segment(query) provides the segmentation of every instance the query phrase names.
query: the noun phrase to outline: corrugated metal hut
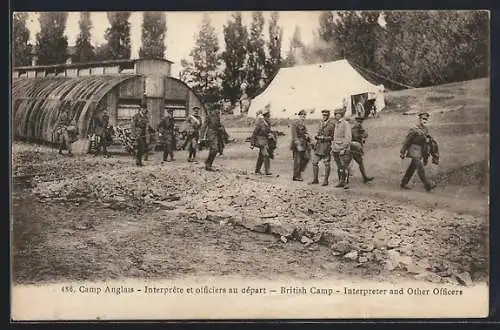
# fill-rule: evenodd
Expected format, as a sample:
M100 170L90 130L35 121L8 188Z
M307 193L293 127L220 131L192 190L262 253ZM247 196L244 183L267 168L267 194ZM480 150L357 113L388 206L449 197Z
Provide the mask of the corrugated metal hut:
M146 103L149 110L150 122L155 128L165 112L172 108L175 119L182 121L190 112L193 107L197 106L204 110L204 106L200 100L186 84L170 75L172 61L161 59L145 60L137 59L135 60L120 60L80 63L68 63L55 65L17 67L13 68L12 91L12 124L14 138L43 143L50 143L57 120L62 111L68 110L71 117L77 121L80 131L80 137L86 138L91 120L95 116L99 116L105 110L109 112L111 125L128 124L142 102Z

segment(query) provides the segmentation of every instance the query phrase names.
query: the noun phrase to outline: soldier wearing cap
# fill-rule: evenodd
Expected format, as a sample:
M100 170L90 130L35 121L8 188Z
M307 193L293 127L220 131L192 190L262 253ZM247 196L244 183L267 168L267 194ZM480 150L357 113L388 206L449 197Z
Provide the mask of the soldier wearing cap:
M132 117L131 128L132 136L134 137L136 146L136 150L135 154L136 158L136 166L143 166L142 159L143 161L143 157L147 151L148 145L148 138L150 126L149 124L148 111L146 104L141 104L138 112Z
M314 148L314 153L312 162L313 174L313 180L310 184L318 184L319 166L319 162L323 161L325 168L325 173L324 180L322 184L324 186L328 185L328 182L331 169L331 145L335 128L335 124L334 120L330 116L330 110L325 109L321 111L322 115L322 120L318 128L317 133L315 137L316 142Z
M430 114L426 112L421 112L418 116L419 120L418 124L410 129L404 141L400 152L400 156L402 159L407 158L411 158L411 162L403 177L400 185L402 189L410 189L407 185L411 179L415 171L416 171L426 190L431 191L436 187L435 183L431 183L428 179L425 172L423 160L423 153L427 145L431 143L433 140L429 133L428 129L426 125L430 116ZM437 163L438 159L433 161Z
M299 118L292 123L291 130L291 148L293 155L294 164L293 175L293 181L303 181L302 177L302 173L305 169L309 161L310 157L310 138L307 131L304 121L306 117L306 110L301 110L298 114Z
M345 112L344 109L337 109L334 111L335 117L335 130L333 136L332 150L334 159L336 163L339 181L336 187L344 187L344 189L349 189L349 182L351 157L350 147L352 139L351 127L344 117Z
M202 139L202 144L208 148L209 152L208 156L205 162L205 169L208 171L215 171L213 167L213 163L218 153L222 152L220 140L224 137L221 136L221 126L223 129L223 125L221 122L219 112L216 108L207 108L207 111L205 121L200 131Z
M364 155L364 145L368 136L368 134L362 125L363 120L364 122L364 117L360 116L355 117L355 122L351 128L352 137L351 148L351 155L354 160L358 165L363 178L363 183L367 183L373 180L375 178L367 176L365 168L363 159Z
M188 148L188 162L192 162L196 160L196 153L200 135L199 134L199 130L202 124L201 118L199 114L200 108L196 106L192 108L193 112L186 119L187 133L187 137L183 147L183 149Z
M96 139L96 143L95 154L96 155L102 150L102 151L106 158L110 156L107 150L107 146L112 142L112 135L110 131L112 129L109 123L109 114L107 111L103 111L101 117L94 118L94 130Z
M158 130L161 140L163 144L163 158L162 158L164 162L169 162L168 158L170 155L170 161L174 161L174 152L176 144L175 131L175 122L173 116L173 112L170 108L165 115L161 120L158 126Z
M59 146L59 154L62 154L62 150L66 147L68 151L68 155L72 155L70 144L68 143L69 139L67 128L70 124L69 107L68 103L64 107L58 118L55 128L55 137L57 142Z
M270 110L267 106L262 112L262 119L256 121L256 125L251 138L251 148L257 147L259 148L259 152L255 169L255 174L261 174L260 170L264 163L265 175L273 175L270 171L270 159L273 158L273 152L276 146L276 137L272 131L271 127L270 116Z

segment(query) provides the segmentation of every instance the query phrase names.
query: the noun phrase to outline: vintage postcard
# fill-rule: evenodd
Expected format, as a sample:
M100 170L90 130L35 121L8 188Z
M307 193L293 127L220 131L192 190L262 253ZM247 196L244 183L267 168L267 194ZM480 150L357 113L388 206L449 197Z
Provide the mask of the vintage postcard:
M12 125L11 318L16 321L47 320L133 320L407 318L480 318L488 316L489 289L489 213L490 13L486 11L375 11L135 12L13 12L11 116Z

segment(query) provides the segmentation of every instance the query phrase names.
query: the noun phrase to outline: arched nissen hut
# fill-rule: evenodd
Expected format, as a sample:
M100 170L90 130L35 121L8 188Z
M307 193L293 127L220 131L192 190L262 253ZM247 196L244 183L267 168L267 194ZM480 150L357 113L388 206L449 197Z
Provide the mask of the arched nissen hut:
M148 105L151 126L156 127L164 113L169 109L173 110L174 117L178 120L183 120L195 105L204 110L204 106L193 92L184 82L170 76L172 62L160 59L148 60L118 60L82 63L69 63L54 65L17 67L13 69L12 96L13 133L15 138L43 143L52 143L52 134L62 109L69 109L71 117L76 120L80 130L80 138L86 138L92 117L99 116L105 110L109 112L110 122L113 126L129 123L131 118L137 111L142 101ZM200 111L202 117L205 111Z

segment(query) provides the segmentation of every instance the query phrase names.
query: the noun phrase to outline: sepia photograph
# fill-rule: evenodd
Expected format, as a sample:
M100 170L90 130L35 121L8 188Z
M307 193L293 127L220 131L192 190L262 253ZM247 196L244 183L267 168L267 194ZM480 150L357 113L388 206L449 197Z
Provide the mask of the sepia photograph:
M207 320L270 319L487 318L489 307L490 81L490 12L485 10L323 11L61 12L13 12L11 32L11 218L11 320Z

